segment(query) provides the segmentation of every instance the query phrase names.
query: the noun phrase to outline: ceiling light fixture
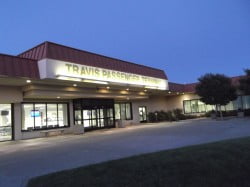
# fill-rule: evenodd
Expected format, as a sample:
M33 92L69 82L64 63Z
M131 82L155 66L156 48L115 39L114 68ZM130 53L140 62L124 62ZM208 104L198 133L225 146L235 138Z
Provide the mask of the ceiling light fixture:
M82 81L88 83L101 84L108 84L108 82L100 81L94 80L90 80L86 79Z

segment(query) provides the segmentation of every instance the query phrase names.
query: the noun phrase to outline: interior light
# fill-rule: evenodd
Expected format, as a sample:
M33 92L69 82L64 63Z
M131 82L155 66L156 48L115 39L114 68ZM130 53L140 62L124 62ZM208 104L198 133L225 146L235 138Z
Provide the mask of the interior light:
M79 81L77 82L81 81L81 78L71 77L58 75L57 78L63 80L75 81Z
M146 88L144 91L145 92L147 92Z
M150 89L158 89L158 87L154 86L145 86L145 88Z
M108 86L105 88L110 89L110 87Z
M77 87L77 84L73 84L74 87Z
M84 79L83 82L89 83L102 84L108 84L108 82L100 81L92 80Z
M26 80L27 83L31 83L31 80Z
M62 97L58 96L57 95L57 99L60 99Z
M129 88L125 89L128 91L129 91Z
M169 91L168 94L171 94L171 91Z

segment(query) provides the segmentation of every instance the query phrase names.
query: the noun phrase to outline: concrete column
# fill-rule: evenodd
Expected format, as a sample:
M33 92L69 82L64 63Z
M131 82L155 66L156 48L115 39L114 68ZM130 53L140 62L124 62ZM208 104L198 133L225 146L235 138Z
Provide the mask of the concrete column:
M70 125L71 129L74 125L74 117L73 106L73 102L72 99L69 103L69 111Z
M22 139L21 126L22 119L21 116L21 103L14 103L14 126L13 124L14 130L14 140L18 140Z
M138 102L132 102L132 106L133 118L133 122L136 123L140 123L139 116L139 106Z
M74 125L74 114L73 107L73 103L72 99L69 103L69 109L70 125L70 131L75 134L80 134L84 133L84 129L83 125Z

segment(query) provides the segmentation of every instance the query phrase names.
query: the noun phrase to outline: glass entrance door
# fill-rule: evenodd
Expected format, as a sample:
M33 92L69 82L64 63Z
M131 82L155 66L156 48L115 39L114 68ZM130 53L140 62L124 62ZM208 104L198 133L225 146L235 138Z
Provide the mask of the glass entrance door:
M86 131L104 128L108 128L113 127L115 126L114 119L114 101L109 99L77 99L73 101L74 109L75 124L78 125L83 125L85 130Z
M140 122L147 122L147 111L146 106L142 106L140 107L139 108L139 116Z
M97 109L87 110L83 110L83 122L84 128L88 130L93 129L103 128L108 127L112 127L114 123L113 114L113 108L109 108L105 109ZM78 120L77 122L79 122Z
M11 104L0 104L0 141L3 141L12 140L12 117Z

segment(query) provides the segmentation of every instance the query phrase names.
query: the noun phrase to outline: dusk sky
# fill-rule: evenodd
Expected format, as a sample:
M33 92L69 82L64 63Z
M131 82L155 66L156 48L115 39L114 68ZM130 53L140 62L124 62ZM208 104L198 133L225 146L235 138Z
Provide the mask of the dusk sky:
M243 68L250 68L250 0L128 0L46 0L3 0L0 4L0 18L1 22L0 31L0 53L15 55L44 41L50 41L96 53L153 67L163 69L171 82L186 83L196 82L199 76L207 72L220 73L230 76L235 76L243 74Z

